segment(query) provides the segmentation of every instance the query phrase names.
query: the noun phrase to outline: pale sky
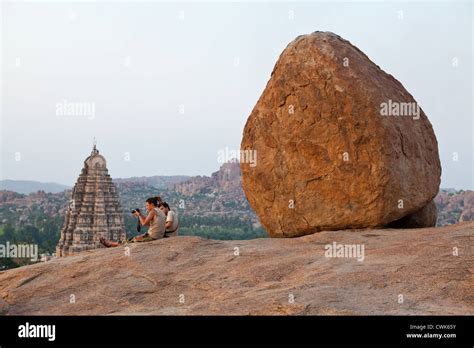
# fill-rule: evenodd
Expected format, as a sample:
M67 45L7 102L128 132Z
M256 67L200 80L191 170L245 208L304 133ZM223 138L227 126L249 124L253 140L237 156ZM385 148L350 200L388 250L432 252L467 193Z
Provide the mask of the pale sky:
M299 35L318 31L332 31L353 43L385 71L395 76L416 99L431 121L437 137L443 170L441 187L474 189L473 133L473 26L473 5L469 2L303 2L232 2L131 2L127 1L47 2L2 2L1 51L1 179L33 180L73 185L92 146L92 139L96 136L98 149L106 157L110 174L114 177L165 175L208 175L219 168L218 151L223 149L238 150L246 120L262 92L278 57L287 44ZM61 115L57 110L65 102L94 107L94 115Z

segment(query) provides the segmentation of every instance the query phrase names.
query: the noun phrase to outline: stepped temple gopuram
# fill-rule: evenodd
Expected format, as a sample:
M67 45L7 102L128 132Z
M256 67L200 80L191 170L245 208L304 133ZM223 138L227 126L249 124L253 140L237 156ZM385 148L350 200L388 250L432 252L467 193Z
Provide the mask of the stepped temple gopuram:
M117 241L125 238L125 232L123 216L116 188L107 170L105 158L98 152L95 143L91 154L84 162L84 166L74 187L69 207L66 214L64 226L60 234L60 239L56 248L56 256L60 257L86 250L94 249L100 247L99 237L103 237L109 240Z

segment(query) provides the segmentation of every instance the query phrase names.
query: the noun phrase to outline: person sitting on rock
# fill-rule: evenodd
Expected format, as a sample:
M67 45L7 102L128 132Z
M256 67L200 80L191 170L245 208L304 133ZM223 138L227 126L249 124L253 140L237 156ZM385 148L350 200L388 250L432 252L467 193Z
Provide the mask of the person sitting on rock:
M179 224L177 213L171 210L169 206L166 202L162 202L158 204L159 209L166 215L166 223L165 227L166 229L164 237L166 238L169 237L173 237L177 236L178 232Z
M109 241L102 237L100 239L101 244L107 247L116 247L120 245L128 243L141 242L147 242L159 239L164 238L165 232L166 217L165 213L158 208L158 202L159 197L152 197L147 199L145 204L147 212L148 212L146 216L142 214L139 210L134 210L133 215L137 216L140 224L144 226L148 226L148 230L145 234L133 237L127 240L122 241L118 242Z

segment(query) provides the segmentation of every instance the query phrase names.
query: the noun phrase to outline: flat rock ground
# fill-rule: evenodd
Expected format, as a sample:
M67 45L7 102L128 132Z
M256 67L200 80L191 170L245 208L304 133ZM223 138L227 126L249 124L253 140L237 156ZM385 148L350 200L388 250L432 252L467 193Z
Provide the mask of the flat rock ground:
M0 272L0 313L4 315L72 315L114 314L215 315L318 315L433 314L437 315L474 314L473 242L474 222L439 228L400 230L391 229L324 232L294 239L265 239L230 241L209 240L185 236L132 245L127 256L123 247L90 251L68 257L6 271ZM354 258L330 258L325 256L325 245L334 243L342 244L362 244L365 249L365 259L361 262ZM452 255L455 247L459 256Z

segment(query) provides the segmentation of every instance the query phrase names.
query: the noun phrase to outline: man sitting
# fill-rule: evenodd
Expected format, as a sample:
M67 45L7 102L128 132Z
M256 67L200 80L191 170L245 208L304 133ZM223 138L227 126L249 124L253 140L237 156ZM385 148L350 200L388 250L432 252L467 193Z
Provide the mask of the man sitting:
M168 237L172 237L177 236L178 232L179 224L177 213L176 213L170 209L169 205L165 202L162 202L158 204L159 209L166 215L166 223L165 227L166 229L164 237L166 238Z

